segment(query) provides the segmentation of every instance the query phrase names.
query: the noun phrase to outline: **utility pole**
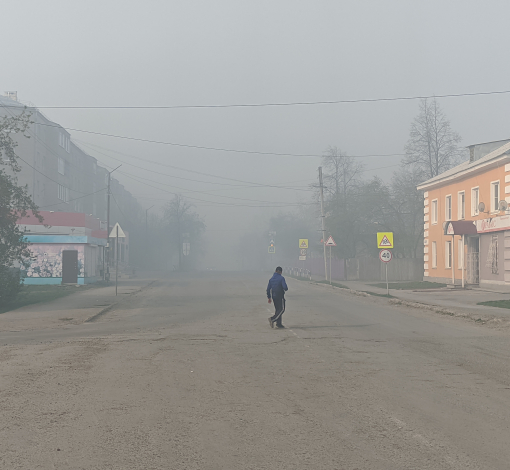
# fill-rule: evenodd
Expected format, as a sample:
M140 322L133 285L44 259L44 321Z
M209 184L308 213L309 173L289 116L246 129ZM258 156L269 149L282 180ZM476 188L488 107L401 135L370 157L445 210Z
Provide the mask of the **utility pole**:
M152 207L153 209L154 205L146 209L146 240L145 245L146 247L145 254L147 266L149 266L147 253L148 253L147 247L149 246L148 227L148 212Z
M318 167L319 175L320 191L321 205L321 209L322 231L322 240L324 253L325 275L326 280L328 280L327 258L326 251L326 243L325 245L326 240L325 233L326 233L325 226L324 203L323 181L322 172L322 167Z
M110 237L110 202L111 188L110 190L111 182L111 173L112 173L123 165L120 165L109 172L108 173L107 199L107 239L106 262L106 273L103 269L104 276L104 280L109 281L110 275L109 269L110 259L110 243L109 245Z

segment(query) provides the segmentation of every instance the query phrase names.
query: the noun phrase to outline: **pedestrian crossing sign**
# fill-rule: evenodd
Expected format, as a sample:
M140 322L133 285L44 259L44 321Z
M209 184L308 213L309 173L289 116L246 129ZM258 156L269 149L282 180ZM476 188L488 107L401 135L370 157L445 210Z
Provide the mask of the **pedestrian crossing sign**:
M377 244L378 248L383 249L394 248L393 237L393 232L378 232L377 235Z
M275 247L273 246L269 246L268 249L268 253L273 254L275 253Z
M308 239L299 239L299 248L302 249L307 249L308 247Z

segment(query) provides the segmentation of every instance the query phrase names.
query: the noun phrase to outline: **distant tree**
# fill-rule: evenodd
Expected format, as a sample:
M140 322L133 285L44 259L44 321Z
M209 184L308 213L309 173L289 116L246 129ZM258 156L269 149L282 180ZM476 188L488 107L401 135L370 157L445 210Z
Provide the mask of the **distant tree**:
M169 232L175 248L178 252L179 266L180 271L184 269L183 246L183 242L189 242L191 247L190 252L190 258L196 261L199 251L198 247L201 236L205 230L205 225L198 213L193 211L193 205L187 201L183 196L179 194L164 208L164 218L168 224Z
M24 216L31 210L42 223L42 218L37 211L37 207L28 193L27 187L18 186L16 175L21 169L15 150L17 145L16 137L22 137L29 138L26 132L30 122L30 115L24 112L12 117L5 116L0 117L0 305L7 303L14 298L22 287L23 279L20 275L20 270L12 269L16 266L24 268L28 265L31 255L24 233L16 223L19 217Z
M388 223L395 233L395 242L398 249L396 250L408 256L415 257L422 256L423 236L423 196L422 192L416 189L417 185L423 181L423 175L419 168L415 166L405 166L394 172L391 185L390 211L387 218Z
M461 140L460 135L451 129L450 121L446 117L436 100L423 99L420 103L419 114L413 121L411 125L410 137L405 148L406 155L404 159L404 164L415 166L422 174L422 179L432 178L455 166L461 160L462 152L458 145Z
M324 175L324 184L326 187L326 192L335 200L339 201L347 198L350 189L354 189L359 182L363 169L363 165L354 158L347 155L335 146L330 146L323 155L322 160Z

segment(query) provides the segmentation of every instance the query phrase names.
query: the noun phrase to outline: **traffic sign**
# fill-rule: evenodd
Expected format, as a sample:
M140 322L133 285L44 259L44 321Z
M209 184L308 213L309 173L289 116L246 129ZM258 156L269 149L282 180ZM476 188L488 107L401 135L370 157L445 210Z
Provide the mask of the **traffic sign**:
M390 250L386 249L382 249L379 253L379 257L382 262L387 263L391 261L392 257L392 253Z
M299 248L302 248L307 249L308 247L308 239L299 239Z
M273 254L275 253L275 247L273 246L269 246L268 249L268 253Z
M301 256L306 256L307 252L307 250L305 249L301 249L300 252Z
M331 235L326 242L325 245L328 246L337 246L333 238L332 237Z
M299 256L299 260L301 261L305 261L306 260L306 256Z
M122 229L118 223L116 223L110 233L109 237L112 238L117 238L115 237L121 238L125 238L126 236ZM118 235L117 232L117 226L118 228Z
M393 232L378 232L377 235L377 247L383 249L394 248L393 237Z

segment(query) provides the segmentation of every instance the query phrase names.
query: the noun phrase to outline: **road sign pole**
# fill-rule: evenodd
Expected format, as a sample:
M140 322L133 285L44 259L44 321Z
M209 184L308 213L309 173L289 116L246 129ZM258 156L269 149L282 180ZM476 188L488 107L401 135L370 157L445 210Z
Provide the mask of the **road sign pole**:
M385 263L385 267L386 281L387 290L387 294L389 297L389 292L388 275L388 263Z
M332 262L331 253L331 246L329 246L329 261L330 267L329 265L329 270L330 286L332 283L332 267L331 260Z
M118 285L118 268L119 248L118 244L119 236L119 227L117 224L116 229L116 290L115 288L117 297Z

